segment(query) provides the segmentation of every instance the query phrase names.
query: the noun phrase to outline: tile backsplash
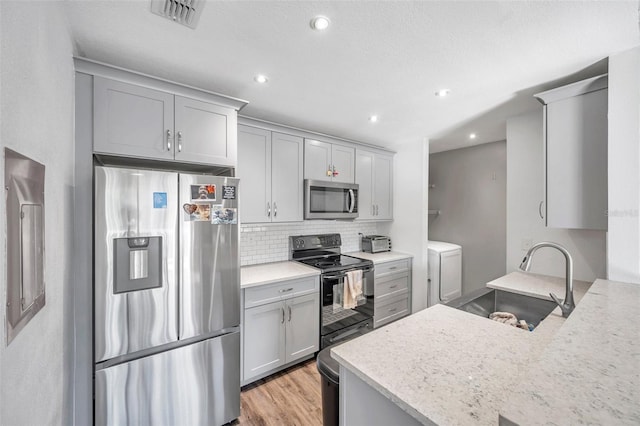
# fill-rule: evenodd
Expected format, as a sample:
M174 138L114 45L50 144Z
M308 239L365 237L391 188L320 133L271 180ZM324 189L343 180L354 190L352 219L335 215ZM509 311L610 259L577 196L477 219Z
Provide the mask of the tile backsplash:
M241 225L240 236L241 266L289 260L289 235L303 235L337 233L341 234L342 244L342 252L346 253L360 250L360 233L365 235L378 234L376 222L357 222L321 221L311 221L275 224L249 224Z

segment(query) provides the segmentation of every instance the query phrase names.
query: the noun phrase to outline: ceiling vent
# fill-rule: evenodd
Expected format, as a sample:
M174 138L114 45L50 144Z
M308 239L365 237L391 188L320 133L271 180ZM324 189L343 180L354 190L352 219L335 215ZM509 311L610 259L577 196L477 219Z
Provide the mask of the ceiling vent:
M151 11L154 13L172 20L176 22L194 29L198 23L203 8L206 2L205 0L151 0Z

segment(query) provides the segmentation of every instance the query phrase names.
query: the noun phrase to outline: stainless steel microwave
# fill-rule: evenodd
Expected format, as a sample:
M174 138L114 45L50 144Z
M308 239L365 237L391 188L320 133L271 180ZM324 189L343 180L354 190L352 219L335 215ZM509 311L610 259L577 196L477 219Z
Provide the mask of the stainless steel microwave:
M304 179L304 219L353 219L358 217L358 184L327 182L327 181Z

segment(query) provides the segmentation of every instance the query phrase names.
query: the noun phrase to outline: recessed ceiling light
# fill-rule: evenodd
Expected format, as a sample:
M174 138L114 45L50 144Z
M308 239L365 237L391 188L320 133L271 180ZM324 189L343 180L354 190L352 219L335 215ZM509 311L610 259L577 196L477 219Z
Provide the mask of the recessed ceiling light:
M476 138L476 134L475 133L471 133L470 135L469 133L469 139L474 139Z
M436 96L441 97L446 97L448 94L449 96L450 91L449 89L441 89L435 93Z
M377 115L373 115L369 117L369 121L373 123L377 122L378 121L378 117Z
M327 17L320 15L318 15L311 20L310 24L312 29L321 31L326 29L330 25L330 21Z
M262 84L267 82L268 80L268 79L265 75L259 74L254 77L254 80L258 83Z

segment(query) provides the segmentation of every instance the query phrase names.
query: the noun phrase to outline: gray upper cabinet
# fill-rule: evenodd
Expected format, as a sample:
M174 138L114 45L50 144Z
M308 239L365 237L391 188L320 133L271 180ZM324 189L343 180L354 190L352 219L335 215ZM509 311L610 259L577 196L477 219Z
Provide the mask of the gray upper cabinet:
M303 138L284 134L250 126L240 125L238 129L238 163L237 174L242 180L242 191L240 197L242 205L242 214L241 219L243 223L280 222L303 221Z
M317 140L305 139L304 152L304 179L310 179L349 183L355 183L355 148Z
M603 75L535 95L544 104L545 148L545 197L546 215L541 211L548 227L578 229L607 230L607 208L608 204L607 179L608 98L607 91L608 83L607 76Z
M390 220L393 218L392 206L392 175L393 159L392 155L383 154L358 148L356 151L356 168L355 181L359 186L359 219Z
M95 76L94 81L94 152L140 157L166 159L172 160L174 157L169 132L173 132L174 106L174 98L172 94L134 85Z
M214 104L175 95L175 119L174 132L175 138L174 147L175 159L180 161L234 166L236 162L237 150L237 119L235 110Z
M163 91L98 76L94 76L94 152L99 153L153 159L232 166L236 164L236 141L237 113L235 109Z

